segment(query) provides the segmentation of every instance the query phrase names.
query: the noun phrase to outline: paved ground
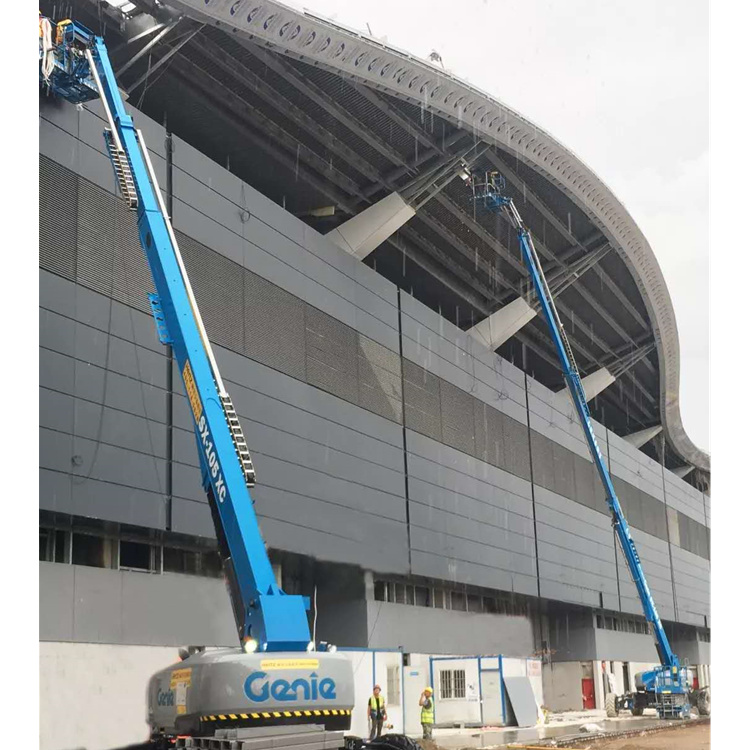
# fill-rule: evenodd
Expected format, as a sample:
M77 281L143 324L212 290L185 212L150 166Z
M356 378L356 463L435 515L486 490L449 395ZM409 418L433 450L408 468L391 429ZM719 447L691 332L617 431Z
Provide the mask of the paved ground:
M700 725L688 725L644 736L580 744L577 748L591 750L710 750L710 724L702 724Z
M583 725L594 724L603 732L615 732L641 730L664 726L664 722L658 718L655 711L647 709L642 717L634 717L627 712L614 719L607 719L604 711L591 710L583 712L567 712L550 715L548 724L532 727L520 728L516 727L508 728L491 727L477 728L435 728L433 743L420 742L424 750L498 750L515 745L535 745L537 741L579 734ZM578 746L595 750L670 750L674 748L681 750L706 750L709 746L710 729L704 725L694 726L679 724L675 729L653 735L636 736L627 739L596 743L593 739ZM697 744L685 744L695 736Z

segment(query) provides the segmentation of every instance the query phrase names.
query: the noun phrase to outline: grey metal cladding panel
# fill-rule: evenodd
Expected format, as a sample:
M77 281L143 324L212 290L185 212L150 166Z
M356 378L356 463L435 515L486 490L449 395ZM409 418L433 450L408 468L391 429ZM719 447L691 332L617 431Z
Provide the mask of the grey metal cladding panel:
M602 498L603 492L597 472L591 460L588 460L577 454L573 455L575 490L574 499L589 508L603 511L606 503Z
M568 551L574 555L579 556L581 566L585 569L591 560L601 563L606 563L608 567L608 575L615 578L615 566L613 546L611 534L608 539L606 533L588 525L584 521L580 520L577 527L573 519L562 517L546 508L540 513L544 520L537 519L537 535L538 541Z
M412 528L416 527L442 534L448 535L490 548L496 548L532 557L536 556L533 536L519 533L515 530L510 530L511 523L506 523L501 526L484 523L468 518L458 512L447 511L410 500L410 523ZM522 522L522 517L506 513L506 516ZM523 523L517 523L515 529L522 529Z
M304 248L366 288L370 289L395 306L396 302L396 287L379 274L343 251L299 219L195 149L180 138L174 137L174 162L175 168L187 178L191 176L235 205L239 215L239 210L245 210L283 236ZM178 179L183 178L182 174L178 174Z
M45 562L39 562L39 641L72 641L74 636L74 566Z
M40 268L39 273L39 298L41 307L101 331L109 332L118 337L163 354L164 348L158 341L152 315L138 311L107 296L99 293Z
M595 533L607 535L602 540L611 539L611 516L586 507L574 500L560 496L544 487L535 484L535 502L537 509L537 519L544 518L545 508L555 513L561 514L577 522L586 524L586 531L587 535ZM556 517L554 522L548 521L552 525L561 524L564 519ZM579 534L582 528L579 524Z
M403 368L405 417L405 426L415 431L428 436L438 441L442 441L442 432L440 410L440 379L425 369L404 358L402 364Z
M394 352L362 335L357 333L358 353L357 367L358 371L359 405L399 424L403 423L402 385L401 366L400 357Z
M100 481L93 478L85 479L72 476L71 481L71 508L64 511L73 515L96 518L150 528L164 529L166 525L165 500L163 493L149 491L105 481Z
M74 358L45 348L39 349L40 370L39 381L41 386L98 404L104 403L107 407L139 417L144 417L155 422L166 423L166 391L162 389L99 367L80 362Z
M530 512L531 504L531 487L529 482L502 469L493 466L430 438L408 430L406 434L406 443L409 456L409 473L434 484L448 488L470 496L491 498L498 489L505 490L525 500Z
M495 546L491 547L477 541L467 540L453 535L412 526L410 536L412 550L441 556L453 561L459 561L488 567L514 574L516 573L530 577L536 577L536 566L534 555L522 554Z
M243 423L247 420L271 427L321 446L328 450L334 450L403 474L403 451L391 443L376 438L369 432L364 432L336 423L264 394L238 385L233 384L232 391L235 408Z
M114 194L116 187L113 170L109 158L42 118L39 122L40 131L39 138L39 152L45 156Z
M498 358L498 369L492 369L482 365L464 351L446 342L435 334L427 332L429 336L435 338L438 347L448 347L450 351L444 354L440 351L434 351L430 348L434 342L430 340L423 340L423 329L419 328L415 331L410 331L408 326L409 318L405 316L401 318L405 322L402 339L404 356L466 392L523 422L527 422L524 389L503 376L501 368L503 361Z
M558 494L575 500L575 481L573 453L558 443L552 442L554 482L554 491Z
M157 387L166 388L167 367L164 354L139 346L115 336L40 308L40 345L64 355L73 356L84 365L90 364L107 369Z
M366 481L357 481L359 468L364 476L368 468L364 462L350 461L351 469L347 478L331 473L315 470L275 456L254 452L253 458L260 478L262 474L262 484L253 492L256 497L261 487L285 492L296 497L300 506L310 503L315 504L320 514L324 512L337 517L352 510L373 514L405 523L405 502L403 494L403 476L396 478L401 480L401 494L390 493L379 488L370 486ZM295 521L293 515L286 520Z
M216 534L208 502L196 502L175 496L172 507L172 524L171 529L175 532L213 539Z
M240 237L243 235L243 223L241 213L238 206L232 201L228 200L218 192L214 190L185 171L179 169L174 172L174 197L195 209ZM175 157L179 149L175 148Z
M513 382L522 389L524 388L524 376L523 371L507 361L497 356L484 345L476 340L470 335L456 326L437 312L410 296L402 295L402 311L404 316L409 318L407 324L412 331L416 331L420 327L436 334L450 345L471 356L477 363L481 363L492 371Z
M440 392L441 426L442 438L445 443L469 455L475 455L473 399L469 394L442 379L439 384Z
M475 455L479 460L497 466L503 465L504 451L503 422L503 414L478 399L473 399L475 446Z
M77 282L144 312L150 312L147 295L154 287L153 282L139 238L136 213L128 210L121 200L85 180L79 180L78 201L78 229Z
M384 573L408 574L409 570L408 553L405 525L385 519L376 520L374 524L368 526L369 532L373 535L370 543L363 543L354 538L334 536L322 530L268 517L261 517L260 521L264 538L270 547L313 556L317 559L351 564Z
M318 258L299 245L290 241L254 216L244 226L244 239L176 198L174 204L174 224L177 229L205 245L334 317L338 320L398 352L398 321L396 307L353 281L334 267Z
M398 310L396 305L395 286L388 300L357 281L353 269L357 261L347 253L329 242L310 243L311 247L327 257L321 257L306 246L292 241L258 217L252 215L245 229L245 235L251 242L269 252L286 264L288 268L297 269L318 287L314 297L308 296L302 298L335 316L333 309L326 306L337 298L346 304L336 306L345 315L339 320L369 336L369 332L361 327L360 318L369 317L378 324L377 328L382 331L381 337L375 337L390 348L398 350ZM316 235L315 231L311 229L305 231L305 236ZM348 265L349 275L343 271ZM248 262L249 269L254 270ZM383 288L378 284L379 291Z
M352 403L358 402L357 366L357 338L356 331L327 314L309 305L305 313L306 328L305 333L306 374L307 382Z
M77 215L77 196L78 180L74 173L40 154L39 159L39 265L70 280L75 279L76 269Z
M634 487L632 491L640 496L640 506L643 519L643 524L642 529L664 541L668 540L667 531L667 525L666 510L664 504L647 493L645 493Z
M614 566L610 566L592 559L586 561L589 565L575 564L575 557L567 550L544 543L539 543L539 579L543 580L603 593L613 596L617 596L617 583Z
M59 392L41 388L39 404L40 414L40 426L90 439L94 441L145 453L166 459L166 426L126 412L112 409Z
M78 566L73 566L74 570L75 603L74 608L74 640L80 642L103 643L121 643L123 632L121 597L122 576L118 571Z
M209 646L222 645L235 645L237 637L230 604L223 581L192 576L171 574L151 576L128 572L121 572L121 599L123 642L137 644L172 645L177 646L187 643L201 643Z
M471 585L481 586L493 589L529 595L536 595L537 587L536 577L500 570L492 566L456 559L451 559L436 553L412 550L412 574L417 575Z
M531 467L529 447L529 434L527 425L519 422L507 414L503 414L502 426L504 467L508 471L527 480L531 480Z
M398 425L371 412L366 411L335 396L221 347L216 347L215 352L219 366L230 391L234 394L233 383L241 386L312 415L318 416L330 423L330 429L343 426L395 447L401 452L402 444L402 430ZM188 429L193 429L190 422L180 425Z
M296 492L264 484L256 486L253 494L256 510L263 524L265 519L273 519L330 535L329 546L335 547L339 539L358 543L362 548L369 547L372 555L378 548L383 555L406 555L407 533L404 519L394 519L378 513L378 502L373 502L365 511L359 508L333 504L308 495L302 495ZM283 544L284 549L295 549ZM320 557L323 551L319 551L316 557Z
M252 272L244 271L244 343L243 350L246 356L304 382L306 377L305 356L305 302Z
M59 471L40 468L39 473L39 507L46 510L65 513L73 513L70 475Z
M555 487L555 467L553 447L553 441L537 431L532 429L530 433L531 441L531 452L534 482L535 484L554 491Z
M412 503L425 506L438 516L443 512L456 519L458 523L462 523L462 519L469 519L491 527L511 531L533 539L534 533L534 523L528 512L528 501L502 489L495 489L492 502L475 498L431 483L418 478L411 472L409 478L409 496Z
M185 464L175 461L173 464L173 480L172 491L174 496L200 504L207 504L207 497L202 487L202 477L200 468L198 466Z
M199 461L195 435L193 430L187 430L174 426L173 434L172 453L174 461L190 466L199 467Z
M71 472L74 468L73 476L74 492L79 481L82 487L88 479L118 484L125 487L159 493L163 493L165 485L165 462L153 456L124 449L86 439L80 436L70 436L63 433L40 428L40 465L45 468L66 472ZM71 463L74 455L78 457L76 464Z
M206 329L210 340L234 350L242 350L245 342L243 309L244 293L244 271L240 266L188 237L182 235L177 238L183 253L185 264Z
M246 438L260 475L262 464L262 455L306 467L307 469L342 479L399 497L404 496L403 466L398 470L389 469L381 465L366 461L351 455L259 423L243 419Z

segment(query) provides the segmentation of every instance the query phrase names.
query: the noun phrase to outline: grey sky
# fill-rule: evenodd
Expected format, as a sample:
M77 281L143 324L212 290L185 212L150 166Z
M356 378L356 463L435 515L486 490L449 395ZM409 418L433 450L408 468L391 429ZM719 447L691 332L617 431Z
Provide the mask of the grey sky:
M708 299L708 3L702 0L463 0L453 3L423 0L291 0L290 5L305 6L347 26L366 32L368 23L373 35L425 59L433 49L439 52L446 68L501 100L547 130L584 160L609 186L629 210L651 244L665 276L676 312L681 348L681 411L687 433L699 447L709 449Z

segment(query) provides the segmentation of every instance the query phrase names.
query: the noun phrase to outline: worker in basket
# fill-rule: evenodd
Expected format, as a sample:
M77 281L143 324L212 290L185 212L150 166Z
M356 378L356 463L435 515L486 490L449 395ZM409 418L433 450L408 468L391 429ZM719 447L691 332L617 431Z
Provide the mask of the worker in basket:
M423 739L432 740L432 730L434 723L434 701L432 688L427 686L421 695L419 701L421 708L421 722L423 730Z
M368 702L368 718L370 722L370 732L369 739L372 740L380 736L382 732L383 722L387 719L387 715L384 698L381 694L381 690L380 686L376 684L373 689L373 693Z

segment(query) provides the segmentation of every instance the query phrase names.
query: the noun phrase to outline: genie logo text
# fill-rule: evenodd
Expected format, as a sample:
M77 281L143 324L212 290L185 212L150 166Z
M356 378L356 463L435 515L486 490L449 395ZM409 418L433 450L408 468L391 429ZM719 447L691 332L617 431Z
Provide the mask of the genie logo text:
M160 689L157 692L157 705L160 706L170 707L175 705L175 694L173 690L164 691Z
M250 673L245 682L244 687L245 693L250 700L258 703L267 701L271 698L283 702L297 701L336 700L336 686L334 680L330 678L324 678L320 680L315 672L310 674L309 679L299 678L290 682L284 679L269 680L268 673L261 671Z

